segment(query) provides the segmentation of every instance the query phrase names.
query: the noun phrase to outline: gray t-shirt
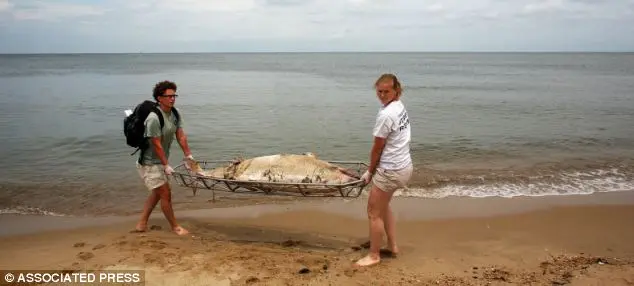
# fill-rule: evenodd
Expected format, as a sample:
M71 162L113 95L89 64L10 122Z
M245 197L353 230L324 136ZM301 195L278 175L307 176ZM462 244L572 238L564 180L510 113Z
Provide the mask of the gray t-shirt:
M145 127L145 136L150 138L155 137L162 137L161 144L167 158L169 159L170 149L172 142L174 141L177 128L182 128L183 122L182 114L179 111L179 119L177 124L176 117L172 112L167 113L159 108L159 109L163 116L164 120L164 125L163 130L161 130L159 118L156 113L152 112L149 114L144 123ZM160 165L162 164L159 158L154 151L154 147L150 139L148 139L148 144L149 148L144 151L142 163L146 165L156 164Z

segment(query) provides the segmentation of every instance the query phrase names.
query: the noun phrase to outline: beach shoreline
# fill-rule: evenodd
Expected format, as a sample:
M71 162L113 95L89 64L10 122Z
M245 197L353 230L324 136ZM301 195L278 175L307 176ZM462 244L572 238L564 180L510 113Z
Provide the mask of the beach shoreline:
M490 197L461 197L427 198L402 196L393 198L391 205L398 220L420 220L505 215L561 206L590 205L634 205L634 190L630 191L552 196ZM242 197L245 203L234 203L241 198L222 197L220 192L218 200L215 204L209 204L196 209L176 209L177 217L202 219L227 218L255 218L267 214L294 211L317 211L357 219L365 219L366 193L357 198L311 198L290 200L284 197L277 199L272 196L262 196L254 195ZM87 216L20 214L0 214L0 223L3 227L0 231L0 237L31 233L107 225L125 221L136 221L141 210L136 213L125 215L101 215ZM163 218L158 205L154 210L151 217ZM268 201L257 201L267 197Z
M255 205L179 211L176 216L193 234L182 238L170 233L160 210L155 210L150 219L151 231L144 233L131 233L138 216L72 217L18 215L0 214L0 249L4 255L0 259L0 270L20 269L47 270L145 269L146 285L242 285L248 284L259 285L352 285L375 283L382 285L501 285L516 284L551 285L558 283L576 285L631 285L634 281L634 232L631 223L634 219L634 192L627 191L586 195L507 198L448 198L444 199L396 198L392 205L397 217L397 229L402 253L396 259L386 258L380 265L364 269L356 269L351 263L367 252L362 245L367 239L367 221L365 217L365 199L334 199L283 204Z

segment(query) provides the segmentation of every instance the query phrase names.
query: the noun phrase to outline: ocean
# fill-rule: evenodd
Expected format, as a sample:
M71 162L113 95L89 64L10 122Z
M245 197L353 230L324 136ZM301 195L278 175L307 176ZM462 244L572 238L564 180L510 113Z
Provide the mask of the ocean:
M397 194L422 199L435 199L453 196L488 197L571 195L634 190L634 53L265 53L237 54L98 54L0 55L0 135L4 143L0 151L0 213L28 213L68 215L102 215L140 212L147 193L135 169L134 149L126 145L122 130L124 111L151 97L152 88L158 81L169 80L177 82L179 96L176 103L181 112L194 156L200 160L225 160L271 154L312 152L327 160L368 161L372 140L371 133L379 103L373 89L374 80L382 73L395 73L404 85L403 101L408 111L412 129L411 153L417 170L408 190ZM208 190L201 190L194 198L190 191L173 187L176 209L210 207ZM173 166L182 160L181 149L174 143L171 150Z

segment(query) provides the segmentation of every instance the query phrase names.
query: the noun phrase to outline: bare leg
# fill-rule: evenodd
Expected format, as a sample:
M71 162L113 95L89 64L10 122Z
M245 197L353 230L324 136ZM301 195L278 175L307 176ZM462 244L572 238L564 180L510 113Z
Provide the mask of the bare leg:
M136 226L136 231L138 231L142 232L147 231L147 223L150 215L153 210L158 202L160 198L158 194L156 189L152 190L145 203L143 212L142 213L140 220Z
M396 241L395 234L395 221L392 210L390 205L388 203L387 209L384 215L384 220L385 230L387 237L388 246L393 255L397 255L399 251Z
M377 186L372 186L368 203L368 213L370 233L370 247L368 255L356 262L357 265L362 266L368 266L376 264L380 262L380 249L382 242L382 238L385 227L384 222L385 213L392 194L381 191Z
M176 234L180 235L184 235L189 233L188 231L177 224L172 206L171 197L171 192L169 184L165 184L157 189L158 195L160 196L161 204L161 208L172 229Z

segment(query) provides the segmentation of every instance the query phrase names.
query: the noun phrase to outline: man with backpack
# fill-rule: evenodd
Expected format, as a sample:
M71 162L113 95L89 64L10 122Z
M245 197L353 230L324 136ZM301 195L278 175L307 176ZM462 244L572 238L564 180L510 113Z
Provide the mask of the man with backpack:
M190 233L186 229L177 224L171 202L171 191L168 178L174 171L168 161L172 141L176 139L186 158L193 160L183 128L183 121L174 105L177 96L176 92L177 88L175 83L168 81L163 81L156 84L153 91L154 102L147 100L139 104L134 111L124 122L124 129L128 145L135 147L140 153L136 164L138 172L150 194L145 203L143 212L140 220L136 226L136 231L143 232L147 230L147 222L152 211L160 199L161 208L173 231L180 236Z

